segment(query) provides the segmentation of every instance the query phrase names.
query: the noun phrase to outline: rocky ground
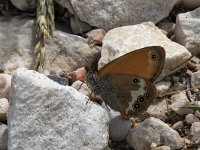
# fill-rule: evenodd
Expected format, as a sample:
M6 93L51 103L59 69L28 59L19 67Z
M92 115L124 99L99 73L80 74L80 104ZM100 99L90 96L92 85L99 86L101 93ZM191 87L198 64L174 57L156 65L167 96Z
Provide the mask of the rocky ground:
M112 0L98 0L94 1L88 0L81 1L73 0L55 0L55 17L56 29L53 37L45 41L46 53L46 60L43 73L33 72L33 51L35 44L35 28L36 0L1 0L0 5L0 121L0 149L19 150L28 149L32 150L55 149L71 149L96 150L100 149L127 150L200 150L200 111L197 107L192 109L179 108L185 106L200 106L200 26L200 0L161 0L157 1L133 0L120 1ZM126 120L119 113L108 108L103 101L98 102L88 101L91 91L86 84L78 81L85 78L85 68L90 66L95 72L113 60L131 51L148 46L162 46L166 52L164 68L155 83L157 91L157 97L147 111L136 118L133 127L133 120ZM77 23L76 17L80 19ZM91 97L98 99L95 95Z

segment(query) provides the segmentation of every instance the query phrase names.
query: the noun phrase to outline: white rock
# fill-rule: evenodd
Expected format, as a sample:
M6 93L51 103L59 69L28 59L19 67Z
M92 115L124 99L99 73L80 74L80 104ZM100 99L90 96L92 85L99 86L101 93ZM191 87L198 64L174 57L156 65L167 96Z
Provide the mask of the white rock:
M110 140L113 141L120 141L126 138L129 133L131 129L131 122L129 120L125 119L120 115L116 116L116 117L111 119L109 125L109 132Z
M21 1L17 0L11 0L12 4L17 8L23 11L31 11L35 10L37 5L36 6L37 2L36 0L19 0Z
M7 73L12 73L16 69L20 67L31 68L33 61L33 51L35 44L33 37L35 36L35 29L34 20L17 17L7 18L0 17L0 41L5 41L0 44L0 69L5 71ZM73 71L81 66L92 66L92 63L97 59L96 57L100 54L100 50L93 48L91 49L87 43L87 40L79 36L69 34L59 31L54 31L54 37L47 40L45 44L46 52L46 59L44 67L44 72L50 72L51 68L56 68L67 71Z
M7 150L8 144L8 129L7 125L0 123L0 149L3 150Z
M198 27L200 26L200 8L198 8L193 11L185 13L180 14L177 16L175 30L176 41L187 48L191 53L195 53L194 54L199 52L200 42L200 31Z
M188 124L192 124L192 123L200 121L194 114L189 114L185 116L185 119Z
M198 72L194 72L191 77L191 81L193 85L198 86L200 85L200 71L196 71Z
M155 84L157 92L157 96L160 97L166 96L165 95L168 91L171 85L171 82L167 81L162 81L160 82L159 82Z
M11 88L11 76L6 74L0 74L0 98L5 98L10 99L10 95L11 91L10 92Z
M167 119L166 113L167 111L167 104L168 106L167 102L168 100L167 98L163 98L161 99L157 99L157 101L151 105L150 106L147 110L148 114L152 117L159 118L159 119L165 121L163 120Z
M154 148L151 150L171 150L170 147L166 146L162 146Z
M196 8L200 6L200 0L183 0L184 5L188 8Z
M0 121L6 121L7 119L7 113L9 109L9 104L8 99L4 98L1 98L0 101Z
M81 1L77 0L71 0L72 6L75 12L79 19L93 26L107 30L109 30L116 27L133 24L137 24L142 22L151 21L155 23L157 23L167 17L174 6L178 1L179 0L167 0L169 1L161 0L157 1L157 0L150 1L142 0L129 0L123 1L117 0L111 0L107 1L97 0L94 1L88 0ZM56 0L58 3L67 8L73 13L71 6L67 0ZM83 8L84 5L84 10Z
M135 128L133 128L129 135L128 134L127 140L130 146L137 150L149 150L150 148L151 143L155 143L157 145L166 145L170 147L173 150L181 148L184 144L184 141L176 131L171 128L166 124L160 120L152 117L150 117L144 121L138 126Z
M108 32L107 33L103 41L103 45L101 53L101 58L99 61L98 68L100 69L101 68L111 61L131 51L149 46L163 46L166 52L166 59L164 68L162 72L161 77L171 74L173 72L177 70L172 70L186 60L191 56L190 52L182 46L168 39L161 31L161 30L156 27L153 23L150 22L146 22L141 24L129 26L120 27L113 29Z
M192 137L192 141L196 143L196 144L200 144L200 122L195 122L193 123L192 124L192 125L190 129L190 130Z
M9 150L24 149L72 149L94 150L94 146L96 150L106 148L108 141L108 116L105 110L101 107L90 101L86 106L87 97L81 94L71 87L67 86L63 86L47 78L46 76L39 73L22 68L20 68L13 74L12 81L12 98L10 103L10 107L8 115L8 125L9 129L8 136L9 140L8 147Z

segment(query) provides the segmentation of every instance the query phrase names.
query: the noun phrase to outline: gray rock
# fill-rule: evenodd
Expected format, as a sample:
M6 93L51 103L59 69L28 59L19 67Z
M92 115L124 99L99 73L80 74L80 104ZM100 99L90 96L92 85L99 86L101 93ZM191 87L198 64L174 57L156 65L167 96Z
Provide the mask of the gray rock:
M82 33L92 30L92 27L86 23L80 20L78 22L74 17L70 17L70 23L72 31L74 34L80 34L82 31ZM80 24L80 28L79 26Z
M196 71L198 72L194 72L191 77L191 81L193 85L198 86L200 83L200 71Z
M138 150L149 150L152 143L154 143L157 145L165 145L169 146L172 150L179 149L184 145L184 141L176 131L171 128L166 124L160 120L152 117L148 118L150 119L147 119L140 124L140 125L135 128L134 127L127 138L128 143L134 148Z
M186 8L196 8L200 6L200 0L183 0L183 3Z
M11 91L10 92L11 88L11 76L7 74L0 74L0 98L5 98L10 99L10 95Z
M154 148L151 150L171 150L170 147L166 146L162 146Z
M19 67L32 68L33 61L33 52L35 41L35 34L34 30L35 28L34 24L34 20L17 17L13 18L4 18L0 17L0 41L3 41L0 47L0 69L5 71L7 73L12 73L15 69ZM44 67L44 72L48 74L52 68L58 68L62 70L71 71L75 70L81 66L91 66L96 61L98 55L100 55L100 50L95 48L91 49L87 43L87 40L79 36L69 34L59 31L54 31L54 37L47 40L45 44L46 50L46 61Z
M7 119L7 113L9 109L9 104L8 99L4 98L1 98L0 101L0 121L6 121Z
M181 91L186 89L186 87L185 83L177 82L175 82L173 86L168 90L171 91Z
M184 94L182 93L178 93L180 94L177 94L173 96L173 100L171 105L169 105L169 109L177 113L178 115L183 116L190 113L193 113L193 110L189 109L183 109L179 107L181 107L189 104L189 101L186 96L184 92Z
M196 122L192 123L192 125L190 129L190 130L192 137L192 141L197 144L200 144L200 122Z
M195 116L199 118L200 120L200 110L196 110L195 112Z
M159 82L155 84L157 92L157 96L160 97L166 96L165 95L168 91L171 85L171 82L167 81L162 81L160 82Z
M116 117L111 119L109 125L109 132L110 140L113 141L120 141L126 138L128 135L131 129L131 124L130 120L125 119L120 115L116 116Z
M185 13L180 14L177 16L175 30L176 41L187 48L192 54L198 53L200 45L200 31L198 27L200 26L200 22L199 17L200 19L200 8L198 8L193 11Z
M161 29L165 31L166 31L167 34L165 34L169 37L170 37L174 34L175 24L173 22L169 22L165 21L163 22L159 22L157 26Z
M133 148L137 150L147 150L151 149L152 142L153 143L157 144L155 145L160 145L161 143L160 135L152 129L146 129L145 127L139 126L137 127L132 129L132 130L129 134L127 138L127 141L129 145Z
M43 149L61 150L72 149L77 149L90 150L95 149L99 150L105 148L108 142L108 123L109 119L105 110L91 101L86 105L88 97L81 94L74 89L68 86L63 86L47 78L46 76L39 73L22 68L20 68L12 75L12 99L10 102L10 107L8 115L8 125L9 129L8 134L8 149L13 150L30 149L34 150Z
M179 121L175 123L172 128L175 130L181 129L185 126L184 125L183 121Z
M167 119L166 113L167 111L167 105L168 105L167 103L168 99L164 98L162 99L157 99L157 101L151 105L150 106L147 110L148 114L152 117L159 118L159 119L165 121L163 120Z
M149 46L163 46L166 52L166 59L164 68L160 77L161 78L172 73L173 72L177 70L178 69L173 69L182 63L190 57L191 55L186 48L168 39L161 31L161 30L156 27L153 23L149 22L144 23L136 25L120 27L113 29L108 32L104 38L103 43L101 54L101 57L99 61L98 67L99 69L106 65L109 62L131 51Z
M185 119L188 124L192 124L192 123L200 121L194 114L189 114L185 116Z
M8 144L8 129L7 125L0 123L0 149L3 150L7 150Z
M36 9L37 4L37 0L19 0L21 1L17 0L11 0L12 4L17 8L23 11L32 11Z
M158 1L158 0L149 1L143 0L128 0L124 1L116 0L103 1L99 0L94 1L88 0L81 1L75 0L71 0L72 5L75 12L79 19L85 22L86 22L92 26L97 26L95 27L106 29L104 30L109 30L113 28L121 26L128 25L136 24L148 21L153 21L151 22L157 23L167 17L174 6L178 1L179 0L167 0L169 1L162 0ZM56 0L58 3L67 8L73 13L71 6L68 0Z

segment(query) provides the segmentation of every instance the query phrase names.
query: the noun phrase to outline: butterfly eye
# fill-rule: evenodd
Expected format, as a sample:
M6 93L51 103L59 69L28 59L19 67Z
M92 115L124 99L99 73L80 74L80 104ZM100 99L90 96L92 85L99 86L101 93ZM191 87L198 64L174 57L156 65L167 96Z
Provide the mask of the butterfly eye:
M140 95L137 99L138 99L138 101L142 102L146 99L144 97Z
M150 94L146 92L144 95L144 97L149 97L150 95Z
M148 87L147 89L147 85L146 87L145 85L143 89L146 91L147 91Z
M140 81L140 80L136 78L132 78L134 79L132 80L134 84L141 82Z
M157 60L157 54L155 52L151 52L150 55L150 59L153 60Z
M132 107L135 109L138 109L140 106L140 104L136 103L135 105L134 103Z

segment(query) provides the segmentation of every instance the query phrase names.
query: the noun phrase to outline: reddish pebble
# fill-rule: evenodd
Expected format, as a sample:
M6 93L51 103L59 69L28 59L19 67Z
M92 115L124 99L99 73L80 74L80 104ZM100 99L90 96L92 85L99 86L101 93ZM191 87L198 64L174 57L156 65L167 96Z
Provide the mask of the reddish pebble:
M86 70L83 66L82 68L78 68L78 69L72 72L68 73L68 76L70 76L72 80L72 82L79 80L81 81L85 81L86 79Z
M99 42L100 44L102 42L106 34L106 31L103 29L95 29L93 30L92 30L87 33L86 32L86 36L91 38L95 41Z

